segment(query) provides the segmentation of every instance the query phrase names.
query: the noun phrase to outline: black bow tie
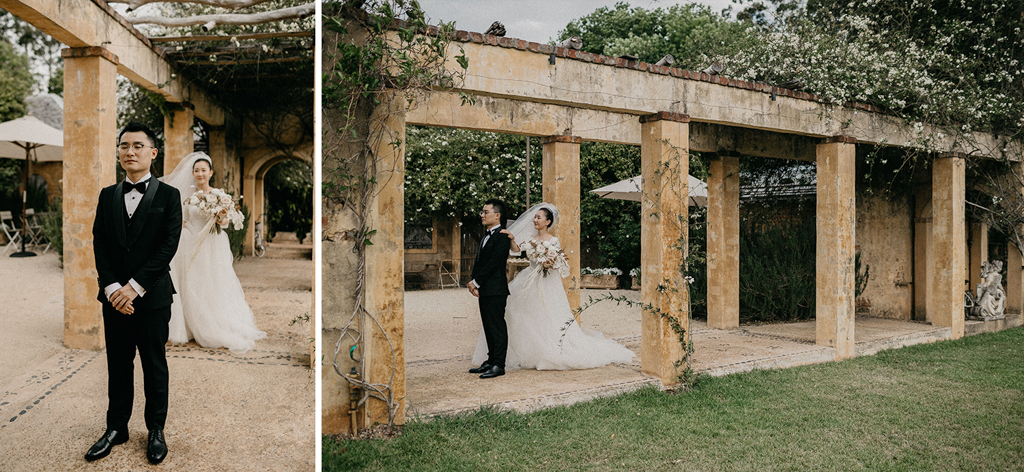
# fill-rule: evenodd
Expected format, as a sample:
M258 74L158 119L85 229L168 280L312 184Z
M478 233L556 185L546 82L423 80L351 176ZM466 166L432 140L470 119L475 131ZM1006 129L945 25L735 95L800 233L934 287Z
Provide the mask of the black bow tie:
M132 184L130 181L125 181L123 185L123 191L125 194L129 193L133 189L137 190L141 193L145 193L148 182L148 178L147 180Z

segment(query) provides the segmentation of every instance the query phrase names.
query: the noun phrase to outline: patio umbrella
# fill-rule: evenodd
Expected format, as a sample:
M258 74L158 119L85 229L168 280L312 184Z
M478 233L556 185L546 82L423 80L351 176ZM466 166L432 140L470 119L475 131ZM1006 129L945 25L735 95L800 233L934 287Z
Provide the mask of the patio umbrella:
M22 251L14 254L10 257L28 257L36 254L24 251L27 237L27 221L25 215L25 210L27 198L27 185L32 160L39 162L62 160L63 132L44 123L30 115L0 124L0 158L25 159L23 187L22 236Z
M603 198L635 201L639 202L642 201L641 185L641 176L635 177L621 181L596 189L589 191ZM688 176L689 191L688 206L706 206L707 202L707 187L706 183L692 176Z

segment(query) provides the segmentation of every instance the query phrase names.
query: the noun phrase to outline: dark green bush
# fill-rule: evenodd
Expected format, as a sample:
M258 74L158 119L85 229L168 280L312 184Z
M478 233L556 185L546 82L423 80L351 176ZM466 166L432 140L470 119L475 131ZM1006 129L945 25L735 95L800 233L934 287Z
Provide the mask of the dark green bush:
M51 249L56 252L60 261L61 267L63 267L63 224L62 201L61 197L54 197L49 204L48 212L41 215L40 219L43 233L51 245Z
M243 225L240 230L234 230L230 223L226 231L228 235L230 248L236 260L240 260L243 255L243 246L248 227L250 224L250 212L246 204L243 202L240 206L240 211L244 217Z

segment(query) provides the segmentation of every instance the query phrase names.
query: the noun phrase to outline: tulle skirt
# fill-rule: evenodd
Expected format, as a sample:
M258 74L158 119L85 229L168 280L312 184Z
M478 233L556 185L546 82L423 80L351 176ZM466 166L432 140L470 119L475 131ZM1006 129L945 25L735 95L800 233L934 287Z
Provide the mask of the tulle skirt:
M558 271L550 270L546 276L538 264L532 264L521 272L509 285L510 295L507 301L505 317L508 329L508 350L506 356L506 369L568 370L600 367L612 363L630 363L634 357L634 352L596 331L583 329L574 320ZM482 330L473 357L473 363L479 365L487 359L487 344Z
M185 344L192 338L201 346L209 348L226 348L235 353L243 353L253 348L256 340L267 338L265 333L256 327L254 316L244 297L241 285L232 267L233 260L226 232L202 235L201 231L209 231L209 224L199 228L183 228L179 249L171 265L172 280L177 291L172 306L172 315L169 327L169 340L177 344Z

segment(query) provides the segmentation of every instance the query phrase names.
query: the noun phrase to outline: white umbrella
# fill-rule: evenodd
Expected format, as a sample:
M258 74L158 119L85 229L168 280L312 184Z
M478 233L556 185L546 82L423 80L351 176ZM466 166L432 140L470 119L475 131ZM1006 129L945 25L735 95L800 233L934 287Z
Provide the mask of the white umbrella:
M32 159L38 162L49 161L62 161L63 132L48 125L30 115L0 124L0 158L26 159L23 185L22 251L11 255L19 257L36 255L25 251L25 242L27 238L27 222L25 218L25 207L27 196L27 183Z
M36 162L62 161L63 132L44 123L30 115L0 124L0 157L18 159L28 159L30 154Z
M642 201L641 182L641 177L637 176L632 178L614 183L591 191L602 198L636 201L638 202ZM692 176L688 176L689 193L688 206L706 206L707 202L707 184L699 179Z

